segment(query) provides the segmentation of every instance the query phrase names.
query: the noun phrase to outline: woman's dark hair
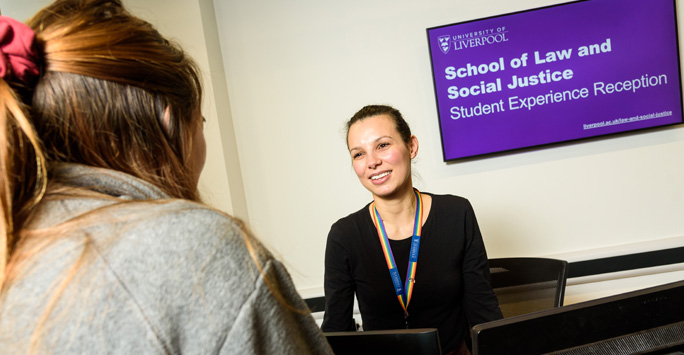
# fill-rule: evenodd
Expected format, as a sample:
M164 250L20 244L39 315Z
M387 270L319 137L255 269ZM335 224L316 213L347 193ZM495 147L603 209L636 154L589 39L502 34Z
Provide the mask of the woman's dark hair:
M387 105L367 105L354 114L346 124L346 135L348 139L349 128L357 122L362 121L368 118L380 115L387 115L393 120L396 129L404 143L409 144L411 137L411 131L408 124L403 117L399 110Z

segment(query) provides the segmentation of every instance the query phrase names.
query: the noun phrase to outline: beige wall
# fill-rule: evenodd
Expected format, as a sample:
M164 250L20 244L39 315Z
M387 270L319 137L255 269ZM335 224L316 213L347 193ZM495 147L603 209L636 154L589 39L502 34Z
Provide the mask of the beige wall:
M257 234L286 260L300 290L322 286L325 240L331 223L370 202L370 194L361 187L350 166L341 129L345 120L367 103L388 103L401 109L420 141L420 151L414 167L419 176L415 185L424 191L455 194L469 198L475 208L490 257L559 255L580 258L586 254L573 252L684 236L684 127L676 127L459 163L443 163L425 28L558 3L554 0L514 0L459 1L449 0L404 1L354 0L339 2L312 0L284 1L215 1L216 13L250 218Z

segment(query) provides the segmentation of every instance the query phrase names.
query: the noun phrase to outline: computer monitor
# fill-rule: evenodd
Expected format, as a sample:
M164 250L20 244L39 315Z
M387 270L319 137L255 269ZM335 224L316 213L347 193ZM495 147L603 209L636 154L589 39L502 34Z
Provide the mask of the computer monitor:
M379 330L367 331L325 332L324 334L336 355L343 355L350 354L354 355L371 354L393 354L397 355L404 354L441 355L441 346L439 341L438 330L433 328L417 329Z
M472 329L473 355L498 354L648 354L681 354L684 349L684 280L663 285L580 303L481 324Z

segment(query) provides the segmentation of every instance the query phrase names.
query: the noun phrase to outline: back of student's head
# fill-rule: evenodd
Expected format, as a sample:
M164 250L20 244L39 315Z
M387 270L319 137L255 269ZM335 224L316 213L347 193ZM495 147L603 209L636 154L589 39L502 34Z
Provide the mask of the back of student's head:
M22 38L30 38L24 29L6 21L0 24L7 35L0 39L4 72L0 84L0 240L0 264L0 274L17 238L17 234L45 193L49 180L54 181L51 168L62 162L75 163L121 171L154 184L171 197L198 200L196 175L188 165L194 132L201 127L201 91L200 74L194 62L177 46L166 40L150 24L131 15L124 9L120 0L57 0L29 20L28 24L35 32L35 40L13 43ZM30 75L20 75L21 66L34 64L37 69ZM24 58L8 52L22 46L27 48Z
M165 40L151 25L131 15L124 10L119 0L61 0L42 11L29 21L29 25L35 30L45 63L44 72L34 91L32 104L34 124L43 142L48 161L72 162L122 171L154 183L174 197L197 199L195 181L186 166L193 131L202 119L199 109L201 91L198 72L192 60L178 47Z

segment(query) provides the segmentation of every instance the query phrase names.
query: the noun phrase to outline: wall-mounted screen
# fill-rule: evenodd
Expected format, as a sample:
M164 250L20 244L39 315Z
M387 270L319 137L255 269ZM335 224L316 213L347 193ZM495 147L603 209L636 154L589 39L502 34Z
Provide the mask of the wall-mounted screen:
M675 5L675 0L584 0L427 29L444 158L447 161L519 149L682 123L682 101Z

